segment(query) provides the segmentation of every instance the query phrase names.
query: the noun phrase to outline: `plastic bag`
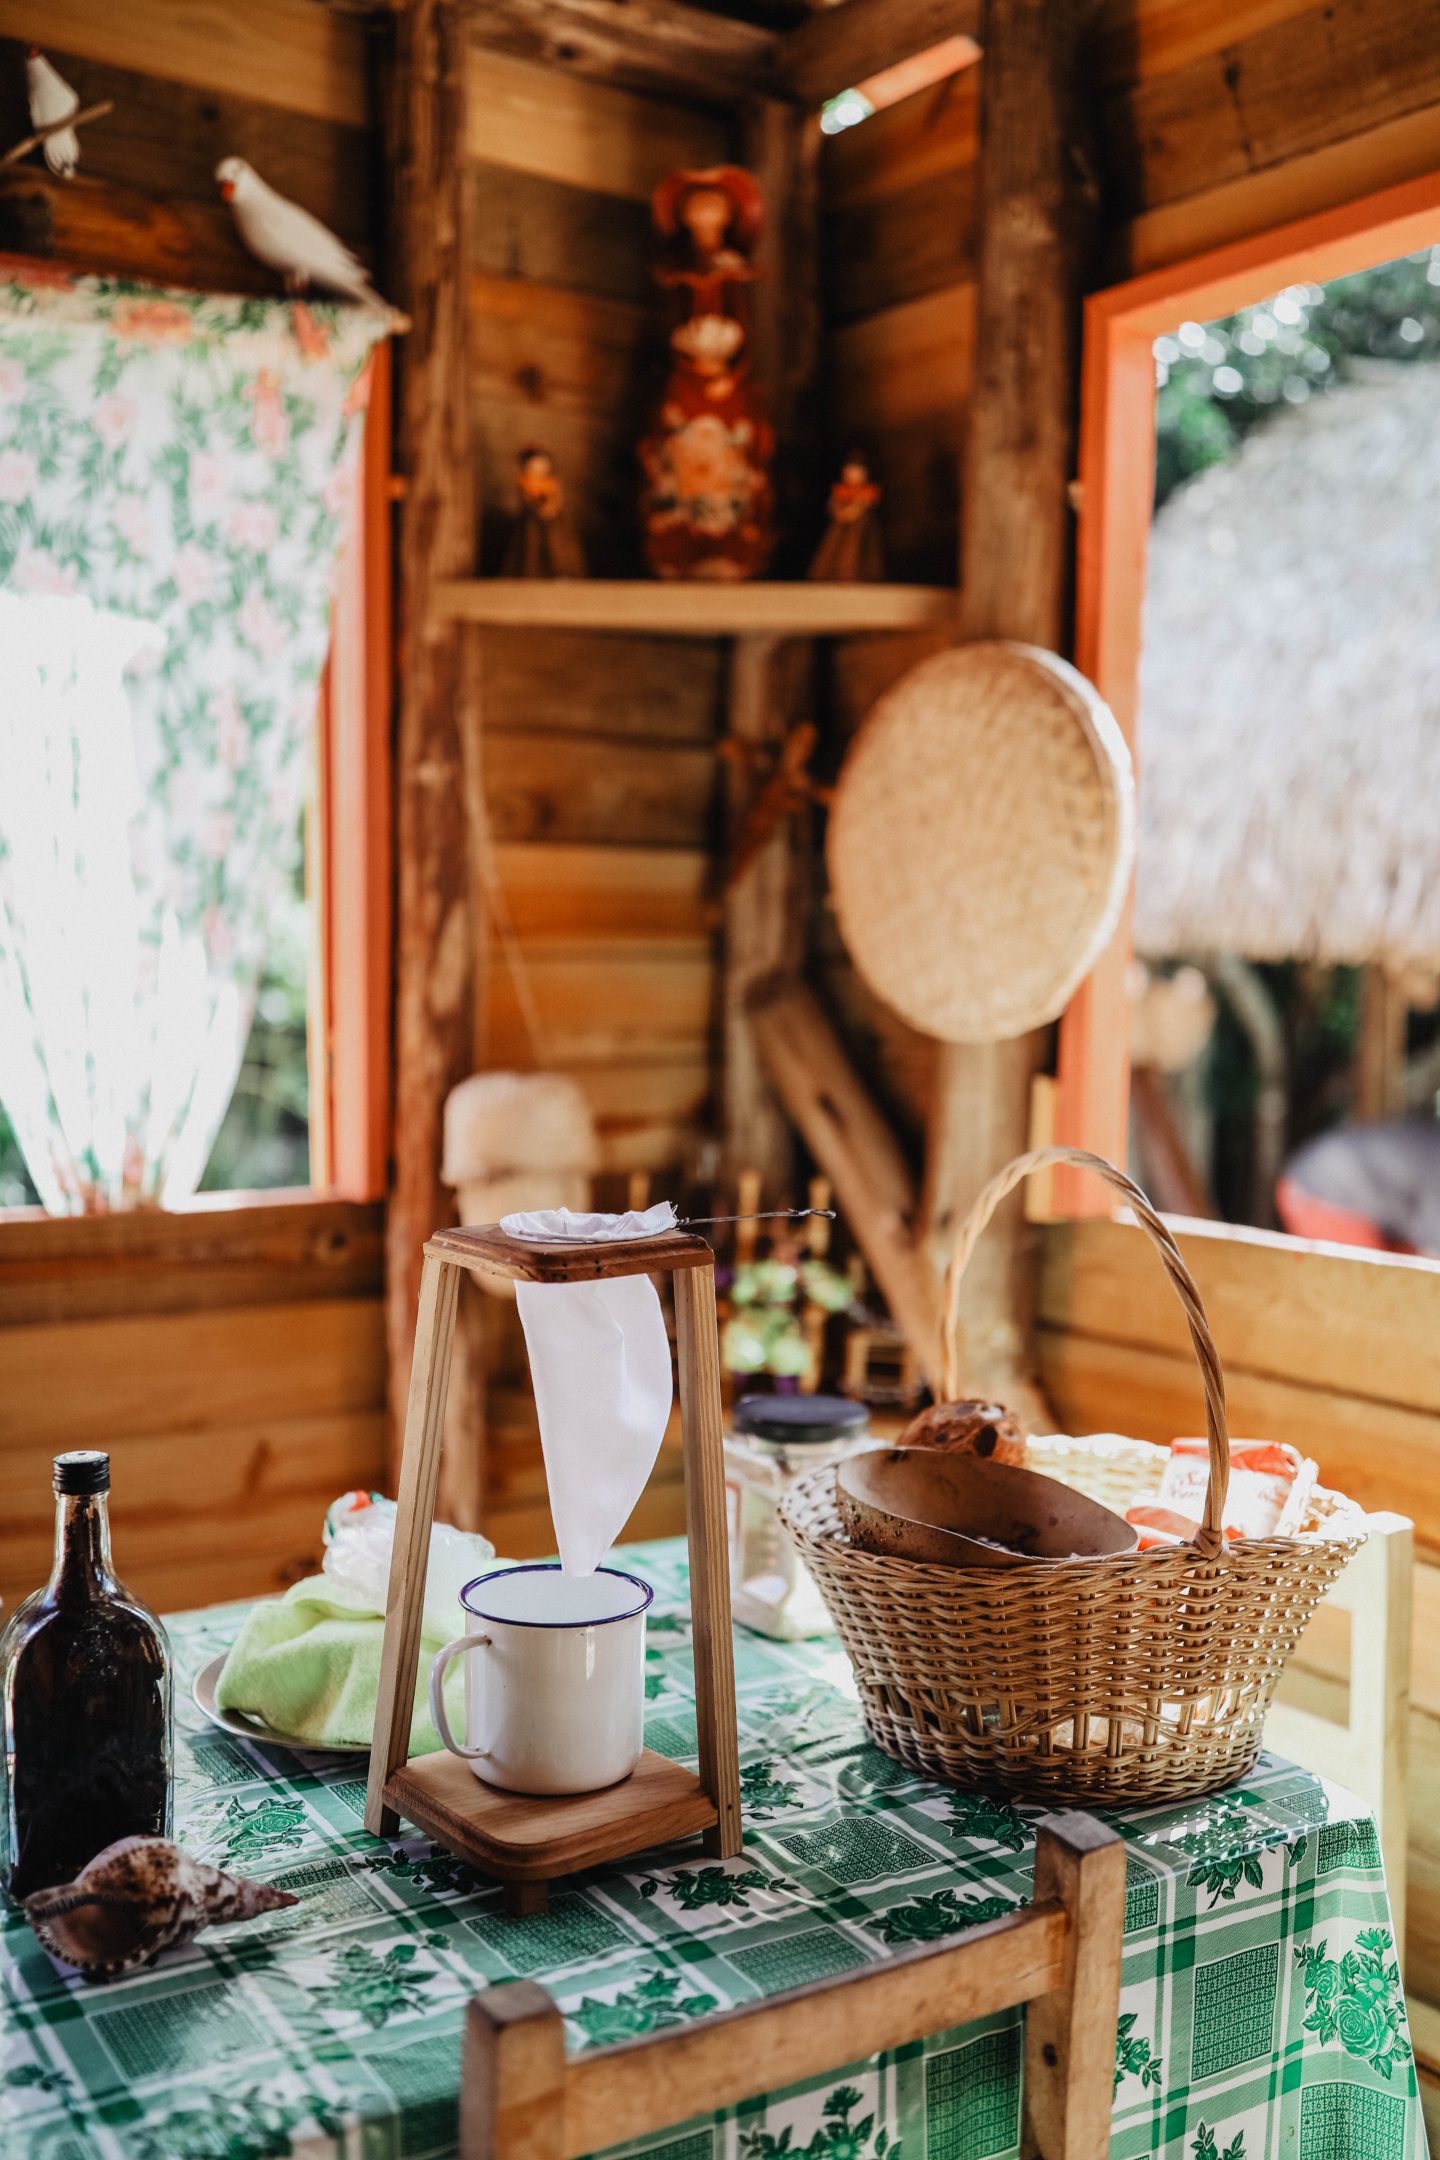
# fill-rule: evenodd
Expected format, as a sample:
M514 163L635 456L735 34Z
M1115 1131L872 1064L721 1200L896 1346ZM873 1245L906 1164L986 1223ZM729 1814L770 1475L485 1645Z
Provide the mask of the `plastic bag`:
M385 1614L396 1513L395 1501L357 1489L341 1496L326 1513L322 1567L342 1602L356 1610ZM431 1530L424 1608L426 1624L446 1635L454 1631L460 1611L460 1590L494 1563L497 1549L485 1536L435 1522Z

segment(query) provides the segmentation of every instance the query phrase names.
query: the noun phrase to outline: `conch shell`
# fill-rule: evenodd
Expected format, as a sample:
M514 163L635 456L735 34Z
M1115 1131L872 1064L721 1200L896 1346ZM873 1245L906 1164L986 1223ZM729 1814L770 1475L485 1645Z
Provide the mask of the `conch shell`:
M107 1979L151 1964L163 1949L185 1942L204 1927L246 1919L297 1904L295 1895L253 1880L235 1877L193 1858L164 1838L129 1836L112 1843L87 1864L71 1883L33 1892L23 1900L26 1917L39 1940L51 1954L97 1979Z

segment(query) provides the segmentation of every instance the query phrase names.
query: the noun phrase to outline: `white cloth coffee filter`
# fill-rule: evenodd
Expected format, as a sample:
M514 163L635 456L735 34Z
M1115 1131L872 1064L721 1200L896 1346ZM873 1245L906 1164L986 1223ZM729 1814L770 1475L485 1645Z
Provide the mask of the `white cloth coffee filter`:
M517 1306L524 1331L536 1400L550 1505L562 1567L566 1575L589 1575L601 1564L648 1482L669 1417L674 1393L670 1349L658 1293L647 1274L563 1284L517 1283ZM664 1204L623 1215L543 1211L504 1216L501 1226L509 1235L544 1242L604 1242L660 1235L676 1226L674 1206Z

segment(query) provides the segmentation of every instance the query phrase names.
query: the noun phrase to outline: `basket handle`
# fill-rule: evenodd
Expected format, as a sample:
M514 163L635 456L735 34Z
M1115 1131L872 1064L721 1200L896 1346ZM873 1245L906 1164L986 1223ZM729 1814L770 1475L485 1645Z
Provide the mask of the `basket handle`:
M1223 1548L1223 1517L1229 1479L1229 1437L1222 1369L1200 1295L1171 1233L1140 1187L1103 1157L1086 1150L1057 1146L1031 1151L1014 1159L983 1188L961 1227L946 1271L942 1347L943 1384L947 1400L957 1399L961 1386L959 1366L959 1299L961 1282L976 1244L1000 1203L1033 1172L1059 1163L1092 1172L1125 1198L1153 1245L1183 1306L1204 1389L1210 1465L1202 1523L1194 1543L1204 1557L1214 1557Z

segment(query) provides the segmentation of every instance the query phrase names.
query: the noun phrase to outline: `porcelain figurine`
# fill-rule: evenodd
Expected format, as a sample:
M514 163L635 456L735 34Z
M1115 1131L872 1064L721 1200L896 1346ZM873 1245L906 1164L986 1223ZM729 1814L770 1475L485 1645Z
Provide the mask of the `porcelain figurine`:
M884 576L883 556L876 512L881 492L871 477L866 459L854 450L846 457L839 478L828 495L828 527L810 566L809 577L814 580L841 582L877 581Z
M549 451L533 445L522 448L517 457L517 511L504 558L503 575L519 578L584 577L586 569L582 548L566 505L564 491Z
M671 369L652 428L640 445L645 548L650 567L661 578L747 579L764 570L772 546L771 432L751 369L749 345L749 289L757 275L751 257L762 223L761 195L753 176L735 166L671 172L654 192L653 221L667 248L655 278L672 299Z

